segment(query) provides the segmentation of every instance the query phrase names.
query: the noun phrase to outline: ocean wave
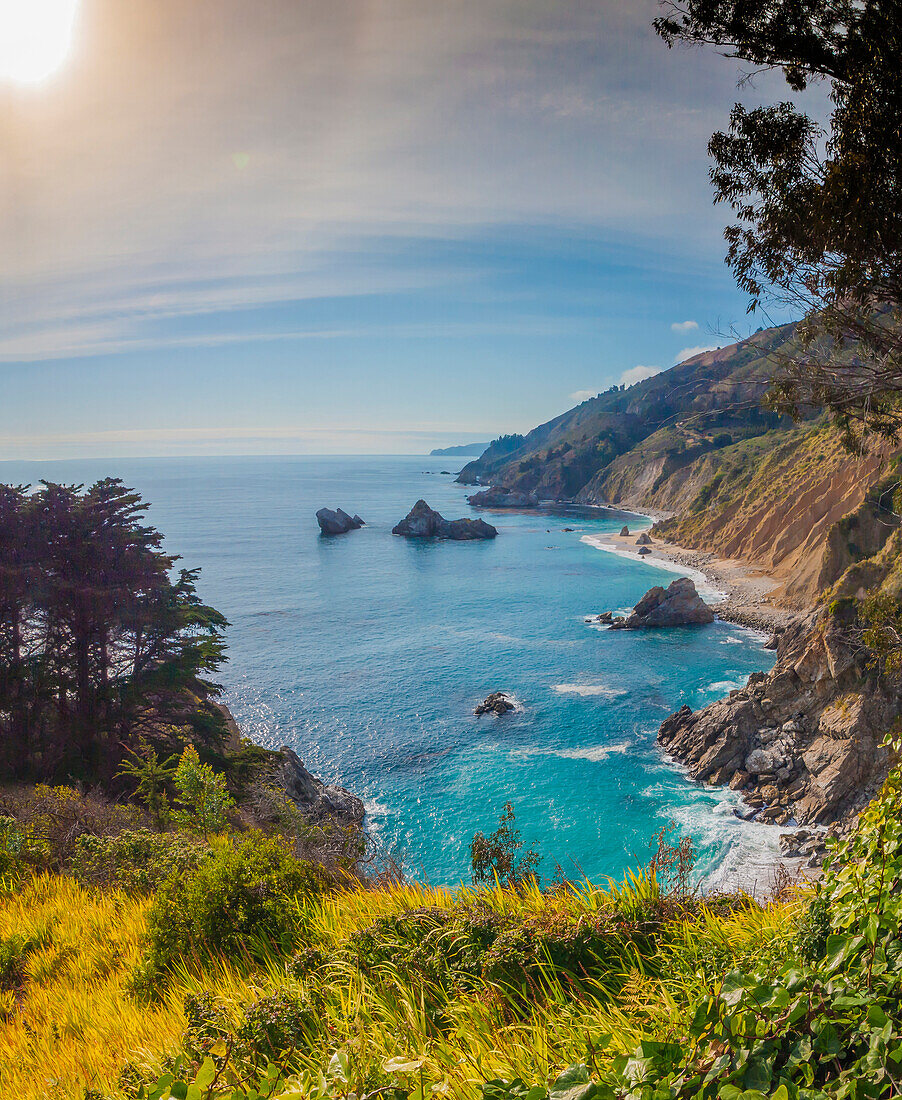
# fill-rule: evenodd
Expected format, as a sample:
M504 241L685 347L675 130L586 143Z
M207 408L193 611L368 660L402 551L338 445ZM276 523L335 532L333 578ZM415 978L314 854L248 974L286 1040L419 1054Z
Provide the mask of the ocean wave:
M716 692L720 694L725 694L733 690L741 689L743 685L741 682L734 680L724 680L711 683L704 689L709 692Z
M550 748L522 748L515 751L515 755L522 756L551 756L566 759L601 762L613 755L624 754L632 748L632 742L624 741L611 744L587 747L554 749Z
M569 683L553 684L551 690L559 694L572 694L584 697L600 696L605 697L615 697L627 694L625 689L616 689L600 685Z

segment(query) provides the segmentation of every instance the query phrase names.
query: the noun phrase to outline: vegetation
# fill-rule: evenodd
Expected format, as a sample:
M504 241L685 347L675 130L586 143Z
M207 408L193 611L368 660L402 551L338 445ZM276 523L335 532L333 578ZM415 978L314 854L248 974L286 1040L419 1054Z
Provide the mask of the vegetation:
M797 100L753 109L734 106L729 133L715 133L709 145L716 200L730 204L737 220L726 229L727 258L741 288L750 295L750 311L771 299L805 316L797 349L779 358L774 405L796 413L806 404L827 408L853 443L863 430L895 437L902 420L902 327L902 111L902 15L895 0L665 0L666 13L655 25L669 46L677 41L711 46L758 69L780 69ZM826 130L797 106L800 91L822 81L828 81L833 110Z
M224 618L197 598L197 570L180 570L173 580L170 574L177 559L161 551L162 534L142 522L146 505L117 479L105 479L88 488L45 483L34 493L21 486L0 486L0 773L9 778L46 780L73 776L109 785L127 749L137 747L139 740L182 747L188 740L219 746L225 730L221 715L209 702L218 690L207 678L224 660Z

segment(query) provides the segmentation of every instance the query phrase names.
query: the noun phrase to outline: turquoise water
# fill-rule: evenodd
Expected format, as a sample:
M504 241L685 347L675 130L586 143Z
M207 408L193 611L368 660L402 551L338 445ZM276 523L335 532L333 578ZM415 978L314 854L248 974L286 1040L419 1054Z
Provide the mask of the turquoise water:
M391 528L421 496L450 518L473 513L464 499L470 491L439 471L459 469L453 459L293 457L0 463L0 479L87 481L106 475L121 476L154 504L149 515L187 566L202 566L200 593L232 621L226 699L246 734L266 745L290 744L325 779L342 783L366 799L373 830L402 854L410 873L437 883L453 883L468 875L468 843L476 829L491 830L506 800L512 801L525 841L537 841L549 876L559 863L568 875L614 876L648 857L650 836L672 819L702 847L702 872L710 879L747 879L768 862L772 831L742 823L732 813L734 795L693 785L656 750L655 733L662 719L683 704L700 707L774 662L755 633L727 624L644 633L605 632L583 622L589 612L630 607L654 583L669 583L674 574L600 550L582 539L620 530L624 515L494 514L500 537L485 543L415 543L390 535ZM323 505L360 513L368 527L330 540L320 538L313 513ZM494 689L510 691L519 702L515 714L475 718L472 707Z

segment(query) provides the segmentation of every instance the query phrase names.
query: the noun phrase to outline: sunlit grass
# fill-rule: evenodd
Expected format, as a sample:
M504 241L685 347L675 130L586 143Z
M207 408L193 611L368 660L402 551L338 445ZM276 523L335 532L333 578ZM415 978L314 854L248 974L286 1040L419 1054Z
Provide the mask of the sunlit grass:
M0 937L19 936L30 942L21 988L0 997L0 1080L6 1097L83 1097L86 1087L117 1096L120 1072L129 1063L142 1072L157 1072L166 1055L177 1050L185 1027L183 1004L188 994L208 989L238 1017L248 1004L279 987L306 993L317 983L324 1000L316 1037L296 1061L301 1080L315 1080L337 1049L343 1049L360 1079L398 1055L422 1060L423 1077L455 1097L479 1097L481 1081L500 1076L540 1080L575 1061L593 1062L612 1053L631 1051L643 1037L677 1034L689 999L704 987L706 966L728 967L784 941L790 933L797 900L761 908L751 906L722 917L711 912L669 925L650 959L624 949L596 985L582 981L577 989L566 974L545 973L541 1000L524 990L528 1011L514 1010L511 991L487 985L476 993L451 996L423 982L411 983L387 964L370 977L339 955L329 963L326 978L293 979L280 959L242 973L223 960L201 969L183 966L150 1002L129 994L128 976L140 958L147 902L118 893L84 889L68 878L44 875L26 884L19 895L0 896ZM657 883L644 873L605 889L585 883L545 894L534 888L447 891L414 885L352 890L306 902L299 915L315 942L336 947L377 918L425 908L446 908L478 900L503 915L524 918L550 913L588 919L617 907L620 912L639 911L657 895Z

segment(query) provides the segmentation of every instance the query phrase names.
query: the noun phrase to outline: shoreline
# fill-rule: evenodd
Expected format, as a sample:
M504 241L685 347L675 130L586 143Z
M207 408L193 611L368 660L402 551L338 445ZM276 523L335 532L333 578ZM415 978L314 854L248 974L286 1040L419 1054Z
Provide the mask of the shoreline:
M722 558L710 552L686 548L649 535L652 525L667 514L616 509L647 520L645 525L631 529L628 537L618 534L582 536L582 541L606 552L654 565L672 572L684 571L695 580L702 595L720 619L753 629L774 633L783 629L801 613L783 606L774 600L772 594L781 586L763 570L742 561ZM647 547L652 553L640 556L635 539L641 534L648 534L652 541Z

